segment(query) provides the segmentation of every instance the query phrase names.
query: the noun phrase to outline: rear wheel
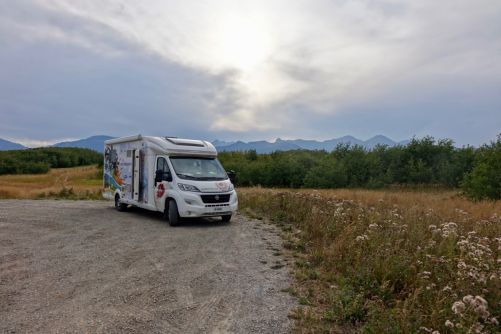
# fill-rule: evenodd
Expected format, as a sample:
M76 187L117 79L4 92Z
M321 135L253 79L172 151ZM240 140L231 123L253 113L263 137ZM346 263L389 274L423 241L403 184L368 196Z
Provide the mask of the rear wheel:
M175 200L171 200L169 201L168 210L168 218L169 224L170 226L174 226L179 225L180 219L178 211L178 208L176 203Z
M127 204L123 203L121 203L120 198L121 197L117 194L116 193L115 200L115 208L119 211L124 212L122 211L126 211L127 207Z
M231 214L229 215L225 215L221 216L223 222L229 222L231 219L232 215Z

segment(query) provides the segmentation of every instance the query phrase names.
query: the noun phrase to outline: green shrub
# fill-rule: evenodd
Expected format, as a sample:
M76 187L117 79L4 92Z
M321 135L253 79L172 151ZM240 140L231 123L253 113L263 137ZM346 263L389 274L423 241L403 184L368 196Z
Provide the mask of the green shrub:
M495 142L491 142L489 145L485 145L478 149L475 159L473 168L471 172L467 173L461 185L466 194L473 199L478 200L486 198L491 199L501 199L501 133Z

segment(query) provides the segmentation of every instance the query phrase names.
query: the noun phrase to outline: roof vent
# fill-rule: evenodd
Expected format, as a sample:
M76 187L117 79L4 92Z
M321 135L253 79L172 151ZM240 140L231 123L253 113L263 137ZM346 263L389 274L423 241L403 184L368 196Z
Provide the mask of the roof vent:
M170 137L165 137L167 141L171 142L173 144L181 146L188 146L201 147L205 147L205 145L202 141L198 140L182 139Z

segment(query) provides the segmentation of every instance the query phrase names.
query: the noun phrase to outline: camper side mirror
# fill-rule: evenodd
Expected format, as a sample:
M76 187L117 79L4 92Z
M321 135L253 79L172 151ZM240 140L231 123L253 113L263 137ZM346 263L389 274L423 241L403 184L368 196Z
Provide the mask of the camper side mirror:
M155 183L156 183L164 181L170 182L173 180L172 176L170 172L165 172L162 170L157 170L155 174Z
M228 178L229 178L232 184L234 184L236 179L236 172L232 170L228 171L227 172Z
M162 180L163 175L163 171L161 170L157 170L155 173L155 183L161 182Z

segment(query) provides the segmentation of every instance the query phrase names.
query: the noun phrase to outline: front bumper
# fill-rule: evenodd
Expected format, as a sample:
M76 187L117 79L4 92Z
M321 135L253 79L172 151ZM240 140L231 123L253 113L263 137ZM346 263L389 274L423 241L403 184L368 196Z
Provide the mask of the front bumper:
M207 217L227 215L235 213L238 207L238 198L236 192L234 191L223 193L230 195L229 202L221 203L204 203L201 198L202 193L196 193L184 192L181 199L180 197L176 202L178 207L179 215L184 218L191 217ZM223 195L224 194L209 193L203 193L203 195Z

